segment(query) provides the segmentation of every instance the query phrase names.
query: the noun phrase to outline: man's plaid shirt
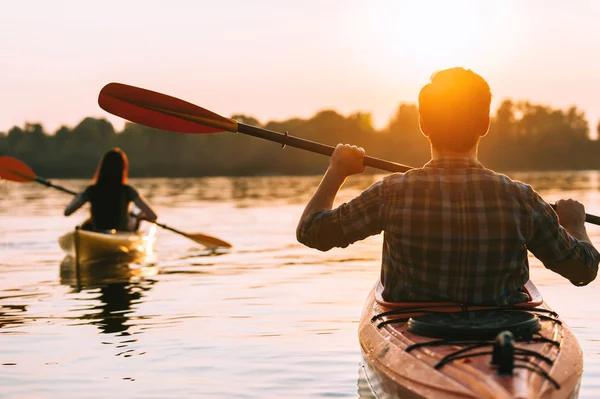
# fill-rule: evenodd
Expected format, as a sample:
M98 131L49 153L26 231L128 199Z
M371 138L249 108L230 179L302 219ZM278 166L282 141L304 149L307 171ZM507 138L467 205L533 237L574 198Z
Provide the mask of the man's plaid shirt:
M330 211L317 212L303 221L298 232L298 240L308 246L322 250L345 246L384 231L381 279L384 287L383 298L389 301L447 300L475 304L509 304L525 300L520 290L529 278L528 249L548 268L560 261L572 258L579 259L592 269L597 270L600 254L590 245L573 238L559 225L556 213L530 186L496 173L474 160L445 158L428 162L423 168L411 170L404 174L394 174L373 185L356 198Z

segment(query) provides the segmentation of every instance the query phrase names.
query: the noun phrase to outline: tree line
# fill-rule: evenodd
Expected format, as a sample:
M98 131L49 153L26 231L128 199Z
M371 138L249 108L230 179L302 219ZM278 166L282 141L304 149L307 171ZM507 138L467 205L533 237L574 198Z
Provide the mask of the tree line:
M240 134L227 133L200 135L189 135L166 132L127 122L122 131L117 132L108 120L87 117L73 128L63 126L50 135L40 123L28 123L21 127L15 126L7 132L0 132L0 155L14 156L28 163L38 175L46 177L92 177L100 157L112 147L121 147L130 159L130 176L167 177L318 174L324 171L328 163L327 157L292 148L281 149L280 145ZM564 110L525 101L515 102L506 99L494 113L489 133L482 140L480 148L480 161L488 167L502 171L521 170L549 170L600 169L600 141L590 139L590 128L583 112L574 107ZM254 118L246 115L232 115L239 122L263 127L326 144L349 143L364 147L369 155L419 167L429 160L429 144L419 130L418 110L415 104L401 103L386 128L374 129L370 113L356 113L346 116L331 110L324 110L307 119L294 118L283 121L273 121L263 124ZM600 137L600 123L596 129Z

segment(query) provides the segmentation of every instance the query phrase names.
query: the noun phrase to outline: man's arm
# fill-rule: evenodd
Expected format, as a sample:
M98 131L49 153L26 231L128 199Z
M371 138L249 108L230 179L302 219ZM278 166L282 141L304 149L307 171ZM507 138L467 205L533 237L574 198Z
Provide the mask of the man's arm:
M318 187L306 206L301 217L297 228L297 232L299 231L303 221L315 213L332 209L335 198L339 190L343 184L346 178L338 172L334 170L328 169Z
M338 144L335 149L330 161L330 165L316 191L309 201L300 219L297 230L299 232L303 221L309 216L317 212L328 210L332 209L334 200L339 190L348 176L363 173L366 168L363 164L364 156L365 152L363 148L354 146Z
M585 210L583 205L576 201L570 199L566 200L559 200L556 204L556 213L553 212L549 206L545 206L540 215L540 224L537 228L538 238L528 245L533 254L541 260L547 268L570 280L573 285L580 286L587 285L596 278L600 255L593 245L585 229Z
M150 206L144 197L140 194L138 194L133 201L136 206L141 210L140 214L136 216L139 219L147 220L153 222L157 220L157 216L153 209Z
M330 165L319 186L307 205L300 219L297 229L297 240L309 247L325 251L335 247L345 247L351 243L377 233L381 231L379 220L381 185L376 183L358 197L332 210L334 200L338 191L348 176L361 173L366 169L363 164L364 156L364 149L353 146L339 144L332 155Z

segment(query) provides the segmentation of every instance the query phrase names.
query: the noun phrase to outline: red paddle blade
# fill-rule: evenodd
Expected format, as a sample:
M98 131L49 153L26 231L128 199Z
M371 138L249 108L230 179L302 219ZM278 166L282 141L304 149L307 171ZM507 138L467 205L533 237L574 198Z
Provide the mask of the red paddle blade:
M15 182L30 182L36 179L36 176L32 169L26 164L18 159L12 157L6 156L0 156L0 178L3 179Z
M156 92L132 86L118 83L109 83L100 91L98 102L101 108L110 113L136 123L158 129L182 133L193 133L197 134L214 133L226 131L237 132L237 122L232 119L226 118L188 102L177 98Z

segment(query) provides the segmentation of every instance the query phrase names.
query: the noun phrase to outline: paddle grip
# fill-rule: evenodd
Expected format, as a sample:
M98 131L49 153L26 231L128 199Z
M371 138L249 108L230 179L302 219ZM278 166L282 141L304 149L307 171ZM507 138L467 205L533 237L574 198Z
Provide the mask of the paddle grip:
M600 217L595 215L587 214L586 212L586 222L589 223L597 225L600 225ZM556 205L554 204L550 204L553 209L556 210Z
M288 146L301 149L328 156L333 154L335 147L330 146L270 130L240 123L238 123L238 132L244 134L279 143ZM388 161L378 158L369 156L365 156L363 164L367 166L390 172L405 172L413 168L412 167Z

